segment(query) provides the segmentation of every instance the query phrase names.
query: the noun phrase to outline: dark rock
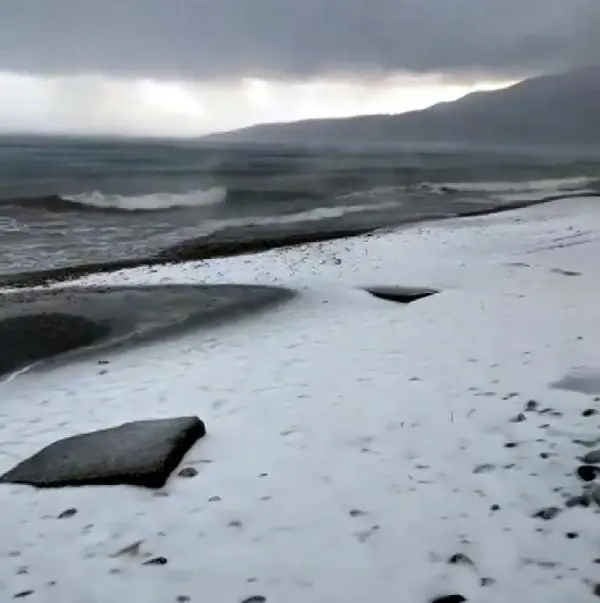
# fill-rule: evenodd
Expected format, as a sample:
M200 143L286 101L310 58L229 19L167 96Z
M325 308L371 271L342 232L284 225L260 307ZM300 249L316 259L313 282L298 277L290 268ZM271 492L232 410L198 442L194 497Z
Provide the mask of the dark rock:
M567 508L572 508L580 506L586 508L590 506L590 498L584 495L575 496L568 499L565 503Z
M184 467L186 468L183 468L178 472L178 476L186 478L192 478L198 475L198 470L193 467Z
M180 417L178 418L138 421L124 424L120 426L90 433L73 436L53 443L19 464L1 477L0 482L9 483L29 484L38 487L51 487L124 484L156 488L161 488L192 445L205 434L205 425L198 417Z
M255 595L244 599L241 603L266 603L267 600L265 596L260 595Z
M532 515L533 518L537 518L542 519L546 521L553 519L559 514L563 511L557 507L548 507L538 511Z
M363 511L358 509L352 509L351 511L350 509L349 515L354 518L356 517L365 516L366 514L367 513Z
M590 408L583 411L582 412L582 416L587 418L593 416L597 414L597 411L594 409Z
M448 560L448 564L457 565L462 565L475 566L474 562L466 555L462 553L456 553L451 556Z
M591 490L590 495L592 499L596 504L600 506L600 485L597 485Z
M514 448L518 446L518 443L514 442L508 442L504 444L505 449L506 448Z
M30 314L8 317L0 320L0 340L2 344L0 351L0 375L20 368L32 363L77 349L92 345L110 334L111 330L108 324L87 319L82 316L53 312L51 313Z
M569 532L565 535L567 539L575 539L579 537L579 534L575 532Z
M599 583L595 585L593 589L593 594L598 597L600 597L600 583Z
M160 556L148 560L143 563L144 566L157 565L166 565L168 562L167 558L163 557L164 556Z
M374 296L384 300L407 304L433 295L440 292L436 290L423 288L384 286L385 287L376 287L366 288L366 290Z
M582 459L583 462L589 464L595 465L596 464L600 464L600 449L589 452Z
M562 275L567 276L580 276L583 274L580 272L568 270L564 270L559 268L554 268L550 270L552 271L551 272Z
M482 577L480 580L480 586L482 587L486 587L495 584L496 581L493 578L489 577Z
M537 410L539 406L539 402L538 402L534 400L529 400L525 405L525 411L528 412L534 412Z
M187 595L178 595L176 599L176 602L179 603L187 603L191 601L191 598Z
M13 597L14 599L18 599L27 597L31 595L36 591L33 590L25 590L15 594Z
M490 509L492 512L496 512L500 510L501 509L500 505L496 504L492 504L494 505L491 505Z
M481 464L475 467L473 471L474 474L478 474L487 473L494 471L496 467L492 464L487 463L485 464Z
M580 479L586 482L594 481L600 472L600 468L596 467L592 465L582 465L577 468L577 474Z
M527 418L525 414L523 413L519 413L519 414L512 418L511 421L511 422L516 423L523 422L527 420Z
M72 517L77 513L77 509L75 508L68 508L59 514L57 518L60 519L64 519Z
M468 600L465 597L459 594L454 594L450 595L447 595L435 598L436 599L431 600L431 603L462 603Z

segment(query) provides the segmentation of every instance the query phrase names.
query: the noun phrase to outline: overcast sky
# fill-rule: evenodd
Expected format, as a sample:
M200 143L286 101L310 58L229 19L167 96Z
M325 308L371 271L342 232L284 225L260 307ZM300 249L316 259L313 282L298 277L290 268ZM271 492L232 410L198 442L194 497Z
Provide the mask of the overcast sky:
M105 129L112 122L116 128L152 126L152 116L177 115L201 130L222 129L256 121L378 111L401 111L457 96L458 86L484 82L513 80L532 74L600 62L600 0L0 0L0 130L24 121L33 129L61 122L63 128L84 127ZM338 102L333 106L332 86L337 86Z

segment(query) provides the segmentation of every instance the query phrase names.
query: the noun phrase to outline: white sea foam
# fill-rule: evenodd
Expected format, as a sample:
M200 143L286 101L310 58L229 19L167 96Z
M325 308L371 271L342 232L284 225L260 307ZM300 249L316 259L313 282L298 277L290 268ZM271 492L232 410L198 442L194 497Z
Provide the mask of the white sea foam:
M418 189L441 194L452 192L470 194L475 194L479 193L489 198L505 201L542 199L556 195L567 194L582 194L594 192L593 186L599 178L579 177L514 181L455 182L433 183L422 183Z
M119 195L108 195L97 191L86 193L64 196L66 200L83 205L99 208L127 210L134 211L146 210L150 211L174 208L197 207L202 207L216 205L225 201L227 196L227 189L215 187L209 189L177 194L171 193L157 193L133 196Z

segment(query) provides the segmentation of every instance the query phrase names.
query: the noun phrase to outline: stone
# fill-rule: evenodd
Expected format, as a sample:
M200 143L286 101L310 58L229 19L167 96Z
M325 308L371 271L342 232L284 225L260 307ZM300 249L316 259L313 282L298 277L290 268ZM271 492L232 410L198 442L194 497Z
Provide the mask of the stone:
M543 509L542 509L533 514L532 518L537 518L542 519L546 521L553 519L561 512L561 509L557 507L548 507Z
M460 565L475 566L474 562L466 555L462 553L456 553L451 556L448 560L448 564L455 565Z
M192 478L198 475L198 470L193 467L184 467L186 468L182 468L178 473L178 476L185 478Z
M591 498L596 504L600 506L600 484L598 484L591 490L590 494Z
M161 488L187 452L196 441L205 435L205 424L197 417L178 417L166 419L135 421L111 428L73 436L53 443L19 464L0 477L0 483L27 484L40 488L93 485L133 485L156 489Z
M465 597L459 594L454 594L450 595L447 595L435 598L436 599L431 600L431 603L462 603L468 601Z
M582 462L589 464L595 465L596 464L600 464L600 449L599 449L588 452L582 459Z
M600 468L596 467L592 465L582 465L578 467L577 472L578 477L582 480L588 482L595 480L600 472Z
M433 289L423 288L386 286L376 287L366 288L366 291L376 297L384 300L407 304L433 295L439 293L439 291Z
M166 565L168 562L167 558L163 557L164 556L160 556L148 560L143 563L144 566L162 565Z
M59 514L57 518L60 519L64 519L72 517L77 513L77 509L75 508L68 508Z

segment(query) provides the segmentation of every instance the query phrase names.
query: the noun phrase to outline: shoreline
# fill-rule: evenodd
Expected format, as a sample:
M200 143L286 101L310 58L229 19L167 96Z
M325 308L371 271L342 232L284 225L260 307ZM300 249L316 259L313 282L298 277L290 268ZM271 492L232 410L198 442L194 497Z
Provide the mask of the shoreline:
M267 226L260 225L243 229L232 227L211 235L185 240L158 251L155 255L139 258L128 258L68 265L62 267L0 275L0 296L3 289L17 289L48 286L56 283L73 281L94 274L109 273L127 269L158 266L260 253L275 249L368 235L380 230L396 229L417 223L494 214L525 208L567 198L596 197L598 193L563 194L532 201L517 201L490 207L478 207L460 212L412 215L394 224L381 224L381 219L365 225L352 227L339 225L339 217L320 221L321 230L315 231L313 225L292 223L286 226L289 232L274 232ZM255 236L240 238L239 230L250 231Z

